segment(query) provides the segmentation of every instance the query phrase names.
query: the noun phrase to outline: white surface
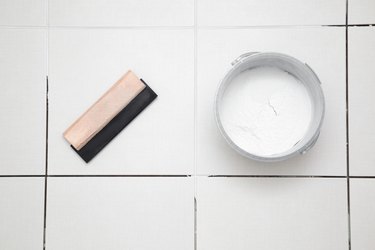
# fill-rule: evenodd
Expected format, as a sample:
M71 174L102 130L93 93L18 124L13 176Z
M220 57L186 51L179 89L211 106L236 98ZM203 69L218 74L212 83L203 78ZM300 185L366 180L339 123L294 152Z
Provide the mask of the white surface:
M374 152L375 138L375 100L373 95L375 91L375 73L374 69L375 61L375 27L362 27L358 28L349 28L349 111L350 159L350 175L368 175L375 176L375 156Z
M282 25L314 25L337 24L345 24L345 0L280 0L282 1L266 0L261 1L253 0L238 0L234 1L222 0L198 0L198 24L204 26L211 26L215 25L226 26L250 26L269 25L273 26Z
M0 249L4 249L21 250L25 249L34 250L41 250L43 246L43 225L44 203L44 178L12 178L4 177L0 179Z
M348 2L349 6L349 10L348 15L349 21L348 19L349 24L375 24L375 1L373 0L349 0Z
M0 122L1 126L0 141L0 175L11 175L44 174L45 164L45 120L46 108L45 104L46 86L46 31L42 29L0 29L0 84L1 88L0 93Z
M259 156L271 156L277 154L282 154L293 148L304 136L307 130L311 120L311 101L306 88L299 80L287 72L274 67L259 67L250 70L246 70L232 80L226 88L220 103L219 113L223 126L229 137L238 147L249 153Z
M243 175L247 174L308 175L346 175L345 102L345 28L310 28L282 28L272 29L268 28L211 30L200 30L198 34L198 72L197 95L197 173L206 175L213 174L226 174ZM305 155L279 163L271 164L258 163L247 159L239 155L230 148L220 134L214 120L213 107L215 93L219 83L229 68L232 61L240 55L249 51L275 51L288 54L310 65L320 78L326 99L326 114L319 139L314 147Z
M36 26L42 26L46 25L47 17L47 0L0 0L0 25L11 25L11 26L15 25Z
M49 174L193 174L194 144L194 112L193 30L176 30L168 31L164 30L80 29L73 30L61 29L51 29L50 34L49 61L50 105L49 140ZM63 138L62 133L73 122L130 68L139 76L160 96L152 103L103 150L87 166L83 161L69 146Z
M88 249L92 250L101 249L111 250L124 249L150 250L155 249L171 250L180 249L193 249L194 223L194 205L193 178L157 178L153 177L137 178L132 177L128 178L119 177L113 178L88 178L84 177L68 178L58 177L49 179L47 222L47 241L46 249L62 249L79 250Z
M108 249L118 243L121 249L194 249L194 192L197 199L197 249L280 249L278 242L288 249L349 249L346 186L345 65L345 27L322 27L318 25L345 24L345 0L219 1L208 0L116 1L1 0L0 5L0 98L1 126L0 175L43 175L45 166L45 75L50 77L49 141L48 169L50 174L65 175L120 174L171 174L298 175L292 178L236 178L218 179L198 177L198 190L194 186L194 177L131 177L48 177L46 250L67 249L90 250L94 248ZM239 156L225 144L213 122L213 98L217 85L229 67L229 63L239 55L249 51L276 51L286 53L308 63L320 77L327 102L327 112L321 135L315 147L306 155L283 163L267 166L258 164ZM152 104L87 166L62 139L63 131L130 67L144 78L159 95L158 100ZM374 41L372 28L349 28L350 174L374 176L373 128L372 109ZM0 250L43 249L44 178L26 177L0 177ZM372 180L354 179L351 183L352 250L373 249L375 230ZM349 23L374 23L374 1L349 0ZM321 175L340 175L334 179L318 177ZM199 27L195 38L194 16ZM47 73L47 54L49 54L49 69ZM363 156L357 149L369 153Z
M50 25L75 26L154 26L173 25L178 26L193 25L194 9L194 0L166 0L162 1L146 0L138 0L134 1L130 0L123 1L113 0L69 0L65 1L55 0L49 0L49 15Z
M351 179L350 184L351 213L351 241L353 250L359 249L368 250L372 249L375 244L374 231L375 233L375 179Z
M266 250L286 250L315 249L337 250L348 249L347 234L346 179L309 179L281 178L220 178L198 177L198 184L197 209L198 245L201 250L253 249Z

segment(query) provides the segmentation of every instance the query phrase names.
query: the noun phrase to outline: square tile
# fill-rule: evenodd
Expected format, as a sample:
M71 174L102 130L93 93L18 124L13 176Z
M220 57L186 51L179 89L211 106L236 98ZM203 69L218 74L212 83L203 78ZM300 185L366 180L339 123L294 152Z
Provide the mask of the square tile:
M248 26L271 25L275 26L282 25L318 25L341 24L345 24L346 6L345 0L329 0L331 1L317 0L312 1L306 0L286 0L282 1L266 0L261 1L253 0L238 0L234 1L218 0L201 0L197 2L198 10L198 25L204 25L213 26L217 25L222 26Z
M194 182L192 177L183 177L177 178L167 177L163 178L151 177L112 177L108 178L102 177L74 177L68 178L58 177L48 179L47 235L46 248L56 250L62 249L79 250L88 249L92 250L99 249L135 249L139 250L160 249L187 249L192 250L194 246Z
M375 179L350 179L350 202L351 224L351 239L352 249L355 250L359 249L364 250L368 250L372 249L375 244L375 240L374 236L375 230Z
M144 0L131 1L131 0L122 1L114 0L70 0L66 1L54 0L49 0L49 16L50 24L54 26L178 26L193 25L194 21L194 0L166 0L162 1Z
M298 250L303 249L317 249L336 250L348 249L346 179L290 178L223 178L201 177L198 180L197 213L198 243L197 247L202 250L253 249L269 250L278 249Z
M0 80L1 84L0 101L0 123L2 128L0 134L0 139L1 143L0 150L0 175L44 174L45 162L45 123L46 107L45 103L46 95L46 31L43 29L0 29L0 65L1 69Z
M44 178L28 178L2 177L0 181L0 249L25 250L23 249L38 250L43 249L43 234L44 212Z
M21 25L26 26L42 26L46 25L47 15L47 0L31 0L27 1L23 0L0 0L0 25L17 26Z
M349 1L348 2L348 20L349 24L375 24L375 1L373 0L351 0Z
M375 88L375 74L373 65L375 64L375 27L363 27L359 28L349 28L349 72L349 131L350 175L375 175L375 155L373 150L375 142L375 113L373 109L375 102L373 95Z
M346 175L346 135L345 86L345 28L317 28L307 27L305 28L266 28L218 30L212 29L200 30L198 34L198 68L197 105L198 109L197 116L197 174L220 175L276 174L281 175ZM230 63L241 54L252 51L273 51L288 54L304 62L308 63L317 74L321 81L326 101L326 114L320 136L316 144L307 154L293 158L283 162L265 164L256 162L243 157L230 148L220 134L215 122L213 113L214 97L219 83L230 68Z
M49 174L192 174L194 161L194 85L193 30L137 30L115 29L51 29L50 34L49 82L50 86L49 160ZM144 79L159 96L103 150L87 165L70 147L68 143L63 139L62 133L111 86L129 69L132 69L138 76Z

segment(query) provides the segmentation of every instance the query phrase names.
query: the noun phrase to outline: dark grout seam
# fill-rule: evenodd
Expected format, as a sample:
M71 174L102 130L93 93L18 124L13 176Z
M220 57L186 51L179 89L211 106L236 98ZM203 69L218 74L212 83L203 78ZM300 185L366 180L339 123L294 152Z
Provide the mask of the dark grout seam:
M375 24L344 24L340 25L321 25L324 27L371 27L375 26Z
M347 25L347 27L375 27L375 24L349 24L351 25Z
M16 177L17 178L21 178L26 177L24 178L28 178L32 177L30 178L37 177L45 177L45 175L0 175L0 178L12 178Z
M306 175L208 175L208 177L215 178L329 178L344 179L348 177L346 176L324 176Z
M350 210L351 212L350 205L350 171L349 138L349 77L348 79L349 73L349 66L348 61L349 63L348 38L349 26L352 27L356 27L371 26L373 25L350 25L348 23L349 1L350 0L346 0L346 12L345 41L346 39L345 46L345 57L346 77L345 75L346 81L346 153L347 173L347 177L346 175L347 183L347 203L348 225L348 249L351 250L351 217Z
M47 209L47 192L48 172L48 137L49 123L48 125L49 119L49 104L48 93L49 89L48 74L46 77L46 125L45 140L46 138L45 145L45 173L44 178L45 182L44 189L44 210L43 229L43 249L45 250L46 248L46 229Z
M346 24L338 24L336 25L322 25L322 27L346 27Z

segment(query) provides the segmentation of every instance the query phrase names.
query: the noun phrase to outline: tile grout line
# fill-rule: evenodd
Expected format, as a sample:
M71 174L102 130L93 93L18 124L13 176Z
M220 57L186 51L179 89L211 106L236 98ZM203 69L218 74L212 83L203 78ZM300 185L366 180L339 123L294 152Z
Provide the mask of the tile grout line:
M198 33L197 12L197 8L198 0L194 0L194 202L194 223L193 221L194 229L193 235L194 243L194 250L197 250L197 100L197 92L198 94L197 87L197 53L198 39L197 35Z
M304 178L311 179L318 178L322 179L326 178L330 179L345 179L348 177L346 176L330 176L306 175L209 175L206 177L213 178Z
M186 30L184 29L190 30L194 29L194 26L187 26L189 25L183 26L79 26L47 25L0 25L0 29L54 29L92 29L105 30L116 29L133 30L131 29L138 30Z
M194 0L194 53L194 103L194 177L196 177L197 173L197 18L196 14L197 0ZM194 196L196 193L196 186L194 181Z
M197 200L195 196L194 199L194 250L197 250Z
M110 177L127 178L190 178L193 176L191 175L48 175L48 177L55 178L63 177L66 178L71 178L69 177L78 178L84 178L88 177L95 178L106 178Z
M348 61L349 57L348 52L348 36L349 28L348 22L349 4L349 0L346 0L346 13L345 20L346 18L345 33L345 59L346 77L345 75L346 81L346 135L346 157L347 173L346 177L347 185L347 202L348 224L348 249L351 250L351 224L350 203L350 166L349 145L349 80L348 75L349 77L348 70L349 72Z
M220 178L309 178L314 179L312 178L321 179L327 178L338 179L346 179L348 176L334 176L302 175L196 175L196 177ZM107 175L102 175L47 175L48 178L84 178L88 177L103 178L113 177L124 178L183 178L190 178L195 176L189 175L115 175L111 174ZM0 178L31 178L46 177L46 175L0 175ZM350 176L350 179L375 179L375 176Z
M342 25L321 25L324 27L370 27L375 26L375 24L346 24Z
M261 29L294 28L313 28L328 27L326 28L335 27L375 27L375 24L369 23L364 24L340 24L302 25L253 25L255 26L247 25L228 26L220 25L216 25L206 26L204 25L195 27L194 25L192 26L186 25L188 26L60 26L56 25L52 26L48 25L47 26L41 25L22 25L18 26L6 25L0 25L0 29L63 29L91 29L104 30L108 29L139 30L194 30L195 28L200 29L206 30L215 29L256 29L263 28Z
M46 135L45 152L45 166L44 185L44 210L43 229L43 250L45 250L46 236L46 224L47 204L47 195L48 171L48 115L49 117L48 110L48 104L49 106L48 99L48 75L46 78L46 132L45 137Z
M28 178L45 177L44 173L43 175L0 175L0 178Z
M45 137L46 141L45 146L45 162L44 191L44 203L43 236L43 250L47 249L46 248L46 244L47 216L47 205L48 183L48 146L49 124L49 78L48 80L49 72L49 1L47 0L46 3L46 22L47 26L46 35L46 86L46 95L45 99L46 103L46 128Z
M104 178L108 177L129 178L186 178L202 177L215 178L293 178L322 179L326 178L330 179L345 179L349 177L345 175L341 176L331 175L333 176L327 175L152 175L136 174L132 175L128 174L94 174L86 175L78 174L74 175L58 174L46 174L48 175L42 174L44 175L0 175L0 178L34 178L38 177L59 178L63 177L66 178L82 178L91 177ZM355 175L357 176L349 176L350 179L375 179L375 176L361 176Z
M190 25L172 26L121 26L64 26L52 25L54 26L49 26L50 28L55 29L89 29L108 30L113 29L122 30L120 29L127 30L192 30L196 27Z
M348 177L345 175L343 176L327 175L272 175L196 175L196 177L222 178L318 178L316 179L323 178L334 178L338 179L342 178L343 179ZM138 175L137 174L133 175L125 174L110 174L84 175L80 174L74 175L58 174L52 175L48 174L47 177L51 178L66 177L66 178L73 177L78 177L76 178L83 177L116 177L133 178L137 177L144 178L190 178L195 176L193 175L146 175L142 174ZM0 178L27 178L44 177L47 175L0 175ZM357 176L349 176L350 179L375 179L375 176L361 176L355 175Z

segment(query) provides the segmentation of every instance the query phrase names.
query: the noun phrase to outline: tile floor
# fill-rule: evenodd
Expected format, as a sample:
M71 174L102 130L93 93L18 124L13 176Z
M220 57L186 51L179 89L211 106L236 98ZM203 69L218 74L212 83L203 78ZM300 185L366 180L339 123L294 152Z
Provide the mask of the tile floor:
M373 146L375 142L375 100L372 95L375 90L375 0L267 0L261 1L187 0L139 1L93 0L0 0L0 141L0 250L106 249L165 250L173 249L226 250L258 249L263 250L338 249L375 250L375 160ZM213 97L218 83L237 56L247 51L277 51L292 55L309 64L319 75L326 98L327 115L319 140L309 154L276 164L261 164L246 159L233 152L218 134L213 118ZM61 137L64 129L128 69L132 69L149 83L160 97L132 123L87 166Z

